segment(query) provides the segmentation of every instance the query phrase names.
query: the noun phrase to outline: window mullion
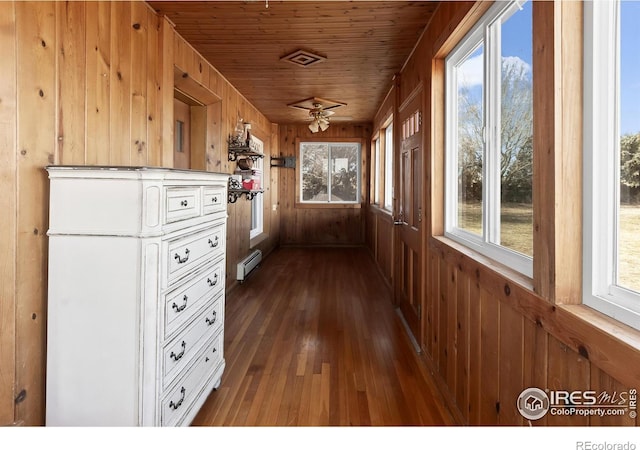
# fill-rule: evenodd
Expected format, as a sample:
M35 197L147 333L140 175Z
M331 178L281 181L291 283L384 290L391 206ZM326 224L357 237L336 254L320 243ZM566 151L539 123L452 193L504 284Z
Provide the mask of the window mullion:
M613 203L607 208L611 212L610 216L613 220L612 229L612 233L610 233L609 250L609 258L612 260L609 267L610 285L618 285L619 279L619 249L620 227L620 110L620 92L621 70L620 66L621 52L621 39L620 34L621 30L620 11L620 6L619 2L614 2L612 9L611 25L614 31L608 34L614 37L609 53L614 60L610 65L614 67L615 72L610 76L614 79L613 87L614 91L613 95L614 103L612 113L614 150L610 161L611 167L610 172L613 183L610 183L610 191L614 191L608 197L609 201Z
M486 45L486 58L485 71L487 83L486 96L486 108L485 125L487 137L485 144L485 196L485 241L500 245L500 183L501 179L500 166L500 43L500 30L499 21L490 25L487 30Z
M447 63L446 73L447 85L446 92L451 95L445 105L446 111L446 119L449 125L446 130L446 135L448 144L446 152L445 171L445 229L448 231L458 228L458 169L458 128L458 72L457 61L451 61Z
M329 143L327 146L327 191L328 197L327 202L331 204L332 194L332 154L331 156L332 147Z

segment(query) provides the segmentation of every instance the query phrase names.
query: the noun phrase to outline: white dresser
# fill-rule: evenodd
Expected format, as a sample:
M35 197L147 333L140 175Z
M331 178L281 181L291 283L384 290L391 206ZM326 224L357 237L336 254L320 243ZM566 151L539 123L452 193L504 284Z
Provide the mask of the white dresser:
M211 391L219 386L225 365L223 350L225 295L226 204L228 175L197 171L132 167L49 166L50 198L46 411L46 425L95 426L173 426L190 424Z

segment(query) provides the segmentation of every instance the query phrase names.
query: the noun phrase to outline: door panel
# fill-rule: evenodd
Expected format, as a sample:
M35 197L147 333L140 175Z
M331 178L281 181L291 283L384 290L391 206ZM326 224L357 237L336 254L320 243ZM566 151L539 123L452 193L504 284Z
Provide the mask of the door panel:
M421 287L421 245L423 168L422 167L422 135L421 112L422 96L419 92L407 105L400 110L401 138L400 152L397 156L399 171L398 177L399 185L397 190L400 194L397 202L395 239L398 252L398 257L396 261L396 281L394 292L396 303L399 307L414 336L420 343Z

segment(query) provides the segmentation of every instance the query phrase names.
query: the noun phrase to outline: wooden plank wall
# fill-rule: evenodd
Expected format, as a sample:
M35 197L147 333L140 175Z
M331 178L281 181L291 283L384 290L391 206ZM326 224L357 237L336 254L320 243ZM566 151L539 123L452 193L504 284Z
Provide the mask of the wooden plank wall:
M363 245L365 237L364 226L365 220L363 208L337 208L333 209L319 208L296 208L295 203L297 169L287 168L279 168L280 186L279 196L281 213L280 245ZM306 125L280 125L278 156L284 157L288 156L297 157L296 139L304 139L343 138L348 139L352 138L363 139L364 144L363 155L368 161L371 133L371 124L345 124L337 122L331 124L327 131L316 134L311 133ZM366 180L367 168L366 160L363 164L363 176Z
M16 333L15 321L16 315L16 252L17 221L15 212L17 208L17 118L15 113L17 100L17 85L16 80L17 62L15 45L0 45L0 80L4 80L0 84L0 192L0 208L8 213L0 215L0 251L4 255L0 262L0 424L10 424L14 422L15 375L16 369L15 343ZM0 3L0 41L15 44L17 36L15 5L11 3Z
M276 150L274 144L278 142L278 125L271 123L212 66L205 61L179 34L172 33L175 66L199 83L222 98L222 105L218 113L215 105L209 108L208 117L211 122L208 127L221 130L214 136L209 136L207 140L206 163L206 170L228 173L235 171L235 162L228 161L227 139L241 119L252 124L251 132L264 143L263 177L264 235L252 245L249 238L251 222L251 203L243 197L235 203L228 205L227 262L227 288L232 289L237 283L235 279L237 263L248 255L253 248L260 249L265 256L278 245L279 235L278 186L279 182L277 168L272 172L269 165L270 157Z
M372 191L368 185L367 190L368 195L366 203L366 244L371 250L381 273L388 285L392 285L394 265L393 243L394 235L392 214L377 205L373 204ZM394 83L375 116L373 123L373 135L372 140L379 134L381 128L390 116L397 117L398 106L397 101L398 90ZM372 142L369 157L369 171L372 175L375 171L374 152ZM394 148L399 148L398 131L394 130ZM370 184L373 177L369 177L368 183ZM394 128L399 124L394 120ZM400 76L397 76L395 80L397 82Z
M0 203L5 209L1 221L0 247L4 256L0 266L0 425L15 423L33 425L44 424L46 351L48 181L44 166L51 164L126 165L172 166L173 86L174 63L223 100L208 115L206 160L201 167L213 171L232 173L234 169L227 159L226 138L239 117L252 123L254 133L264 141L267 157L277 143L278 127L272 124L243 97L209 64L175 33L170 23L160 17L144 2L101 1L97 2L60 1L38 2L0 2L0 170ZM229 208L229 267L249 252L249 203L243 200ZM267 253L277 244L278 213L271 210L278 201L278 176L272 177L267 168L265 172L265 230L268 235L259 245ZM236 274L228 269L230 287Z
M570 99L581 98L580 71L581 13L580 2L534 2L534 76L541 94L536 97L536 116L537 167L544 171L535 181L538 194L535 246L534 254L539 256L533 280L529 280L442 237L443 226L444 170L444 57L490 5L486 2L449 2L440 5L427 31L400 75L400 102L422 82L426 92L423 108L425 132L425 209L428 217L422 256L425 263L422 334L418 337L427 363L435 373L438 383L460 423L475 425L528 425L516 409L516 398L526 388L622 392L640 385L640 333L578 305L562 306L573 303L580 297L579 242L571 237L580 235L580 184L564 173L580 162L579 105ZM630 416L602 417L553 416L548 414L531 425L638 425ZM371 236L382 231L372 214L367 214L368 245L375 251L376 242Z

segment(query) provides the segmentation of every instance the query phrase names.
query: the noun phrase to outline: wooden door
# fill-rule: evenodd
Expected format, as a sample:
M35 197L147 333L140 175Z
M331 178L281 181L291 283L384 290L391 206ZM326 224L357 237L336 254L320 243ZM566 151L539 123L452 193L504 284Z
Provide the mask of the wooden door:
M399 307L415 338L420 342L421 290L421 267L422 263L421 244L423 171L422 166L422 129L421 116L422 92L418 93L400 107L399 118L400 151L396 154L398 171L397 200L395 215L395 270L394 293L396 303Z
M190 167L190 148L191 120L190 106L187 104L175 98L174 99L174 168L189 169Z

